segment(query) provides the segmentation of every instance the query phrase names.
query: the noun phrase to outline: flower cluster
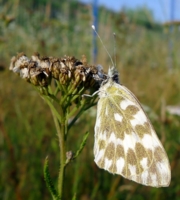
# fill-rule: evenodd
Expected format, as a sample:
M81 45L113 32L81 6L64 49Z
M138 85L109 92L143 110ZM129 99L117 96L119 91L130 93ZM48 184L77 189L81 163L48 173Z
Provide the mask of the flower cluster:
M9 69L15 73L19 74L19 76L32 84L36 86L46 87L51 84L52 79L58 80L61 85L73 85L73 88L78 88L76 87L82 86L86 88L86 89L91 88L97 88L102 81L107 76L103 74L102 68L100 66L96 66L88 65L84 55L81 60L76 59L75 57L65 56L61 58L47 57L40 57L39 53L36 53L29 58L23 53L21 53L16 56L12 57L11 62Z

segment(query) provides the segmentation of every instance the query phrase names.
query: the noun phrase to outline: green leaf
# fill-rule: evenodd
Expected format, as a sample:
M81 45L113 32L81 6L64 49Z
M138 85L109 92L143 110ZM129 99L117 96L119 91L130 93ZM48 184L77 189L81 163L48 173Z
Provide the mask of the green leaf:
M74 158L74 159L78 157L79 153L80 154L84 147L86 143L89 133L90 132L86 132L81 143L79 148L75 154L73 158Z
M53 198L53 200L57 200L59 199L58 194L51 179L49 171L48 162L48 157L46 157L44 165L44 178L47 186Z

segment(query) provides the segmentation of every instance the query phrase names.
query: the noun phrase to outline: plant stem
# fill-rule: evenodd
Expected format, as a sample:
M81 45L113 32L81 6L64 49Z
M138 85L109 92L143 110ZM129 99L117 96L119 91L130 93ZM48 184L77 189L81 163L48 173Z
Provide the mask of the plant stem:
M49 106L51 110L53 117L57 133L59 141L60 153L60 168L58 178L58 189L59 199L61 200L63 196L63 186L65 170L65 165L66 157L65 158L66 151L66 147L65 149L66 144L65 137L67 130L67 125L64 112L60 104L61 109L60 107L61 112L61 116L59 116L51 101L49 101L46 97L45 99Z
M43 98L49 106L53 116L53 118L56 117L57 119L57 121L58 119L61 124L62 118L61 116L63 115L63 111L61 107L60 108L60 115L58 112L55 107L54 107L52 102L48 97L44 96L43 97Z
M62 199L63 195L63 184L64 180L65 166L65 154L66 152L65 147L66 143L65 145L65 140L66 124L64 120L63 121L61 124L61 128L60 129L60 125L58 120L54 113L53 114L54 121L58 136L59 141L60 153L60 167L58 179L58 188L59 196L60 200ZM64 116L60 116L62 117L63 120L64 118Z

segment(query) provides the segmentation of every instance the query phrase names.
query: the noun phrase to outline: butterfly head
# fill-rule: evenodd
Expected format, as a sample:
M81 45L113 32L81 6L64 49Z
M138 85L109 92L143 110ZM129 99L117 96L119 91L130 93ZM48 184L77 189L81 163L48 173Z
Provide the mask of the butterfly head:
M119 75L117 69L113 66L114 67L110 67L108 71L108 79L110 79L115 82L118 83L120 83L119 79Z
M101 86L105 85L106 83L110 83L109 86L113 84L114 83L120 84L119 79L119 75L117 69L113 66L114 67L109 67L108 74L107 74L105 79L102 81Z

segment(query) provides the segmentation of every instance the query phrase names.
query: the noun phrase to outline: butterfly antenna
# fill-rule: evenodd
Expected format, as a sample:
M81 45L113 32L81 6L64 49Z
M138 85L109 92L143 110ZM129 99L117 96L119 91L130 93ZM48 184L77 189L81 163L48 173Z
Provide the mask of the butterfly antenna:
M114 60L115 68L117 63L116 52L116 35L117 34L113 33L114 39Z
M92 25L92 28L98 37L103 46L103 47L108 55L111 61L113 66L115 67L114 63L110 54L106 48L101 38L97 32L94 25Z

